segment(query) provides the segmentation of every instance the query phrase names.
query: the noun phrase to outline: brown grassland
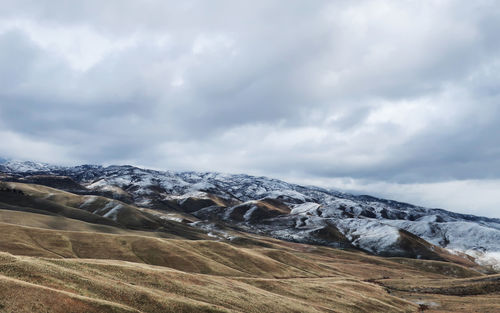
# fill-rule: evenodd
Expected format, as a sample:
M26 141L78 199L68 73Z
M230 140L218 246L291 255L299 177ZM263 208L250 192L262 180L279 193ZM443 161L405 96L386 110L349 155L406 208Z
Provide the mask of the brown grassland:
M353 250L343 250L282 241L234 231L233 235L243 240L215 240L181 223L162 224L162 231L149 231L135 226L155 224L158 220L155 216L131 206L126 209L134 217L127 221L134 229L102 222L92 216L76 214L85 198L50 188L33 185L9 185L23 191L24 200L20 201L14 196L0 194L0 312L196 312L483 312L500 312L500 276L466 262L461 264L449 262L377 257ZM98 201L111 201L104 197Z

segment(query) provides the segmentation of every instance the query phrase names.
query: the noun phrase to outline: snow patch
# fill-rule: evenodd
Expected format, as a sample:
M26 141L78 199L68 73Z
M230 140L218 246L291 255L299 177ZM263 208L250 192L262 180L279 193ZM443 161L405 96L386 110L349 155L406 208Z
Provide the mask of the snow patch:
M182 222L183 220L183 218L181 218L173 214L167 214L159 216L161 219L172 221L178 222Z
M216 187L216 186L210 183L205 181L206 182L201 182L193 184L189 189L193 191L207 190L211 189L215 189Z
M291 214L300 214L304 215L309 213L310 214L312 213L320 207L320 204L312 202L307 202L293 206L293 208L290 213Z
M257 210L258 210L258 207L254 205L250 208L250 209L246 211L243 217L245 221L250 221L253 213Z
M78 207L83 208L87 206L96 201L97 197L98 196L84 196L85 201Z
M375 220L361 219L347 219L343 220L339 220L336 224L338 228L348 239L352 241L352 244L358 247L374 253L380 253L386 251L390 251L395 249L395 245L400 237L399 229L395 227L383 224Z
M114 206L111 210L104 214L103 217L109 218L114 220L117 221L118 215L118 214L123 207L123 205L121 204L117 204L119 205Z
M198 191L192 191L179 195L166 195L165 198L167 200L185 200L189 198L205 199L209 199L209 197L207 193L206 192Z
M283 196L298 200L302 202L306 202L306 199L304 195L294 190L274 190L268 193L267 192L266 197L274 199L276 199Z

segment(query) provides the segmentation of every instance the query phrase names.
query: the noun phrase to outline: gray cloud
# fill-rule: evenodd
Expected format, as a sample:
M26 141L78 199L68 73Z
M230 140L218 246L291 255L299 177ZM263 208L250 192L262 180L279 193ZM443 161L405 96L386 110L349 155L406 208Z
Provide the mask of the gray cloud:
M87 1L69 4L63 1L0 1L0 133L5 141L0 149L1 156L64 163L130 163L158 168L212 170L261 174L298 180L324 182L336 178L355 179L360 190L367 190L364 186L428 184L437 188L447 183L466 188L456 180L497 181L500 177L499 49L497 31L500 26L500 6L493 1L456 2L452 1L316 1L308 3L301 1L147 1ZM427 193L439 206L454 205ZM491 201L486 203L490 211L493 206Z

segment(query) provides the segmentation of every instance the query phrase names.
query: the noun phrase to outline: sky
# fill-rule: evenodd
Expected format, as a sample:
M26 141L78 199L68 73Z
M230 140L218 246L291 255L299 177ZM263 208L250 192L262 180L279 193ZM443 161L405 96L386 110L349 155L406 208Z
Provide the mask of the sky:
M157 169L213 171L264 175L302 184L311 184L473 214L500 217L500 2L492 0L462 1L432 0L307 1L289 0L140 1L120 0L96 1L28 0L0 1L0 157L68 165L87 163L100 164L129 164Z

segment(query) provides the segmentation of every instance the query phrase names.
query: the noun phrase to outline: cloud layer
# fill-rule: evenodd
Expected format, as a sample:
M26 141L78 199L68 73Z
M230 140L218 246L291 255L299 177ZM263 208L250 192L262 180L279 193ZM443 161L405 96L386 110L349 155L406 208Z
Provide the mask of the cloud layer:
M500 6L494 1L313 1L180 1L87 1L69 4L64 1L21 1L0 1L0 131L2 156L67 164L86 163L127 163L165 169L214 170L226 172L244 172L334 185L343 188L374 192L404 200L495 216L500 203L480 187L460 204L435 196L452 184L461 194L473 186L488 185L487 191L500 179L500 67L498 31L500 27Z

